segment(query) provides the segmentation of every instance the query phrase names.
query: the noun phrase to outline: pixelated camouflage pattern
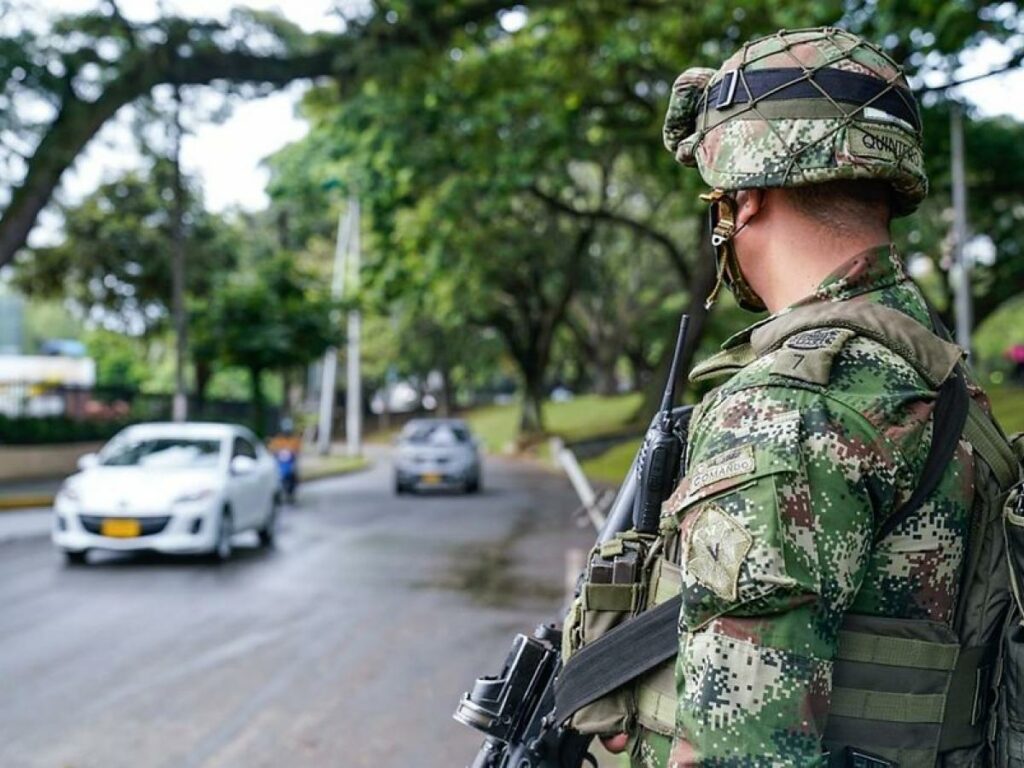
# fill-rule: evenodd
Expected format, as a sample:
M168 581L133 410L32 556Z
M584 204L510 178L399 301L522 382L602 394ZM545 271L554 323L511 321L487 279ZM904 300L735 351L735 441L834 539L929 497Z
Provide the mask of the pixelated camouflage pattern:
M680 163L697 167L704 181L711 187L727 190L797 186L838 179L884 180L891 184L895 193L894 215L911 213L927 194L928 184L924 167L920 130L900 121L838 106L827 98L738 104L713 120L712 109L703 96L732 69L742 73L771 68L838 69L864 74L910 90L898 65L881 50L853 34L832 28L780 32L745 44L709 79L704 69L692 68L683 73L673 87L663 131L664 144Z
M815 766L823 764L821 741L828 715L832 669L841 621L847 612L952 623L973 488L970 448L962 443L942 482L923 508L877 547L871 544L878 521L910 497L929 447L933 390L905 360L876 342L857 335L834 355L828 386L818 386L771 372L778 350L754 361L705 398L694 417L689 444L688 469L743 446L753 445L757 468L690 492L685 477L664 508L679 519L683 581L680 652L677 658L677 732L675 741L644 731L634 739L634 766ZM877 301L926 324L928 312L893 248L886 246L857 255L801 303ZM741 565L734 599L727 599L687 571L688 546L707 539L691 535L703 509L712 504L745 529L754 543ZM737 344L750 336L751 328L726 343Z
M669 148L684 165L694 164L693 151L695 142L691 141L684 144L685 140L694 133L699 104L702 95L711 79L715 74L715 69L696 67L686 70L678 76L674 83L670 100L663 126L663 139L665 146Z

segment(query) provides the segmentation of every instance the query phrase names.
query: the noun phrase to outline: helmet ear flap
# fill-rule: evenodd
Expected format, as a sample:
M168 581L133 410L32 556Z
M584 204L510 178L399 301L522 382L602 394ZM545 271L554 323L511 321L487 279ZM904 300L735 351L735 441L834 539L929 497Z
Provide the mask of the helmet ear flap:
M686 70L677 78L674 84L663 128L663 138L665 146L682 165L695 166L694 150L697 144L696 127L701 98L716 71L710 68L694 67Z

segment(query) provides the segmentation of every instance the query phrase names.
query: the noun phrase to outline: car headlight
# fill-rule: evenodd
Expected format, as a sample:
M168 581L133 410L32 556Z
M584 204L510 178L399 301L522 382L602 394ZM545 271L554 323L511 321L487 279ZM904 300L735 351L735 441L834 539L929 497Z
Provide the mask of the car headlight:
M57 495L61 500L69 502L76 503L80 501L80 494L73 486L66 481L60 488L57 493Z
M179 496L174 501L175 504L184 503L193 503L201 501L211 497L215 494L215 490L210 488L205 488L192 491Z

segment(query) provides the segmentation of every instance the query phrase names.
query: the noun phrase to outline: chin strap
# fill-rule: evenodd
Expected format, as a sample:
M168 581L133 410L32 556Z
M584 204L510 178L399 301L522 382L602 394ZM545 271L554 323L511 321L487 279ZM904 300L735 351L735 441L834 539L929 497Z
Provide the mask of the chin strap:
M701 200L710 203L709 212L711 224L711 243L716 253L717 272L715 285L705 302L705 308L710 309L715 303L723 285L727 285L734 295L740 307L749 311L758 312L765 310L765 304L745 279L736 258L733 239L743 227L736 227L737 204L735 198L723 189L715 189L700 196Z

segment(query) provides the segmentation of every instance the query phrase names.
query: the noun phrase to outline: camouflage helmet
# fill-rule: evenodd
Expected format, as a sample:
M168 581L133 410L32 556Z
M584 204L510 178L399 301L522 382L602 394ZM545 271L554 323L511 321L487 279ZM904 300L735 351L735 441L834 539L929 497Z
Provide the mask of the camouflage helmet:
M674 85L664 127L664 143L681 164L697 167L704 181L713 188L724 190L798 186L843 179L886 180L893 188L893 215L912 213L927 193L928 183L923 164L920 114L901 68L879 48L846 31L830 28L783 31L749 42L717 69L691 68L681 74Z

